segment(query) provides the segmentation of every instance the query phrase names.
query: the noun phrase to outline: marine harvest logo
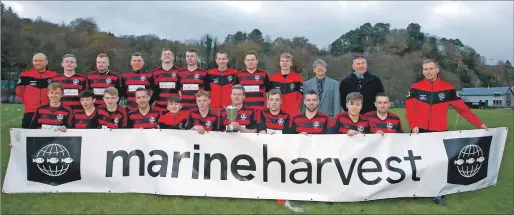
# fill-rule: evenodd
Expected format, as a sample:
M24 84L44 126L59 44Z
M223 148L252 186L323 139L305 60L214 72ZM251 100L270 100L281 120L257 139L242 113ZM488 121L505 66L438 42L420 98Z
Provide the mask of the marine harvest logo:
M484 137L449 139L443 140L448 158L448 166L447 183L462 185L469 185L478 182L487 177L489 153L492 139L492 136L486 136Z
M81 179L80 168L81 142L83 137L27 137L27 146L26 150L27 156L27 180L55 186L79 180Z

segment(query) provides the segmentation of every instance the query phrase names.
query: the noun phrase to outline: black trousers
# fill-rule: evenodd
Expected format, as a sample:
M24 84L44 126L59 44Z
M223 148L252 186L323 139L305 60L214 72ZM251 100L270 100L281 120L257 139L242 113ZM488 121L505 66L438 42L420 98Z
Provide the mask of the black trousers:
M30 125L33 117L35 113L33 112L26 112L28 113L24 113L22 121L22 128L29 128Z

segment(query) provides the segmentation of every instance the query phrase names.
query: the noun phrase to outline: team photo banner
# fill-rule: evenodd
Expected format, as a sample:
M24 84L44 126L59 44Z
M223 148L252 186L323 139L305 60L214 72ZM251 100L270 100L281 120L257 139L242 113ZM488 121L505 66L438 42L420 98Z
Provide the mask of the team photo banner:
M261 199L279 199L332 202L345 202L404 197L431 197L481 189L496 184L500 168L508 131L503 127L486 130L470 130L415 134L371 134L349 137L345 135L253 134L212 132L201 135L194 131L125 129L114 130L106 129L96 129L88 130L70 129L65 133L41 129L10 129L12 147L8 166L2 190L6 193L51 192L92 193L141 193L165 195L196 196Z

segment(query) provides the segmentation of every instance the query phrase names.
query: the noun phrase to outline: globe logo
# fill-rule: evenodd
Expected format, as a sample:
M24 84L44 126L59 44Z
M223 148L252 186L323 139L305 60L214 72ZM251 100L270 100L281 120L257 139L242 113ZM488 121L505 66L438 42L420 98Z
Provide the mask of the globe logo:
M68 150L63 146L59 144L52 143L52 144L47 145L40 149L37 154L35 158L32 159L32 163L35 163L41 172L49 176L53 177L57 177L63 175L68 169L73 161Z
M472 177L478 173L485 159L484 154L481 148L478 145L472 144L464 147L460 152L458 156L458 159L454 161L454 164L457 168L460 174L464 177L468 178Z

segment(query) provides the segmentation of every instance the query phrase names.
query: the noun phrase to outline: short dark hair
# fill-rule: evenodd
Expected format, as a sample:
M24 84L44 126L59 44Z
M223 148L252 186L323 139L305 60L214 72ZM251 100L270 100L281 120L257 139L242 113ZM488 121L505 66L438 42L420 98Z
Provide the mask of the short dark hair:
M165 51L169 51L173 54L171 55L174 55L174 52L169 48L166 47L162 49L161 53Z
M363 101L363 97L361 93L357 92L353 92L349 93L346 97L346 103L352 102L355 101L361 101L361 102Z
M220 50L216 52L216 56L218 54L222 54L226 56L228 59L228 53L226 51Z
M366 60L366 57L364 55L358 54L356 55L354 55L352 59L352 61L355 61L357 59L362 59Z
M316 95L318 98L318 93L314 90L310 90L308 91L307 91L306 95Z
M423 65L429 63L434 63L436 66L436 68L439 68L438 62L436 60L432 59L426 59L424 60L423 61Z
M387 97L389 100L389 97L386 93L382 92L378 93L375 97L375 99L379 97Z
M90 98L88 97L94 98L95 95L92 90L85 90L81 91L79 95L81 99L82 98Z
M192 52L198 54L198 49L192 48L190 49L189 49L185 52Z
M146 89L142 87L139 87L139 89L138 87L134 93L135 94L137 92L142 92L142 91L147 93L148 95L149 93L150 92Z
M141 56L139 57L143 58L144 61L144 58L142 53L138 52L135 52L131 55L132 57L137 56Z
M245 55L245 60L246 58L246 56L250 55L254 55L258 61L258 53L256 51L250 50L251 51L247 51Z
M180 105L181 101L180 97L176 96L173 96L167 100L168 104L177 103L179 103Z

